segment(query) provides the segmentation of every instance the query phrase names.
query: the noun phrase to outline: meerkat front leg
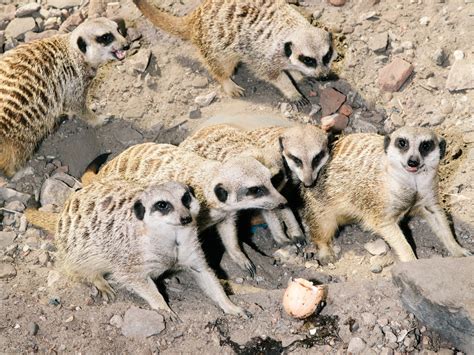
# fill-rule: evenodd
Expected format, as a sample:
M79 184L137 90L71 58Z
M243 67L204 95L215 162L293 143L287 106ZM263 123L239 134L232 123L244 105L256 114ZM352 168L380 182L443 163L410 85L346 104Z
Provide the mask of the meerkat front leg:
M240 248L238 243L237 230L235 220L235 216L231 216L233 217L228 217L221 222L216 225L217 230L220 236L224 246L226 250L229 254L233 261L237 263L241 268L248 271L253 278L256 272L256 268L254 264L247 258Z
M236 58L225 57L225 61L221 59L217 59L213 57L207 53L201 53L206 64L210 72L215 79L221 84L222 88L226 95L230 97L239 97L244 96L244 89L235 83L231 78L238 63L240 59Z
M298 110L309 103L309 100L300 93L286 72L282 71L276 80L272 82L290 102L291 105L295 106Z
M290 208L286 208L279 210L275 210L280 219L285 225L287 229L287 235L290 239L296 243L302 244L302 245L306 244L306 239L304 234L293 212Z
M104 279L103 275L99 274L97 274L90 280L93 284L98 290L103 298L107 300L107 301L111 301L115 299L116 295L115 291L110 285L108 281Z
M399 257L400 261L405 262L412 261L417 259L415 255L413 250L410 245L407 241L402 231L397 223L393 221L393 223L380 227L374 226L372 229L383 237Z
M289 71L290 74L292 79L296 82L299 82L306 78L305 77L300 71L293 70Z
M321 265L326 265L335 262L336 258L332 243L334 235L338 227L336 216L317 216L320 217L316 220L309 220L308 225L310 240L317 246L318 250L318 260Z
M452 255L456 257L471 256L472 254L470 251L464 248L457 243L452 233L447 219L445 214L437 203L430 206L425 206L420 209L420 214L425 218L429 225L432 230L442 242L450 253Z

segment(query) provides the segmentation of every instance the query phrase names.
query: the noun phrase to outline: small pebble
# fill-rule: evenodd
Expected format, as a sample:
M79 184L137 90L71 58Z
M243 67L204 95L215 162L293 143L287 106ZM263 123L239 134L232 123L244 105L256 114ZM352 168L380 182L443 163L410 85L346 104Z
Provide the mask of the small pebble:
M34 322L30 322L28 325L28 331L30 335L36 335L39 329L39 328L38 324Z
M456 60L460 60L464 59L464 52L460 50L455 50L453 54L454 59Z

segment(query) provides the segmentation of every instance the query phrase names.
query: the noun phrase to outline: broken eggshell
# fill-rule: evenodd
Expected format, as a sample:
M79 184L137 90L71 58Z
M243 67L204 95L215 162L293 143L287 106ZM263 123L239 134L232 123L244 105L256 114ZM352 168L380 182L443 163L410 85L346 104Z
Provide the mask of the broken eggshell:
M308 317L314 313L320 303L326 300L327 294L327 285L314 286L312 282L301 278L290 279L283 298L283 305L285 310L290 316L301 319Z

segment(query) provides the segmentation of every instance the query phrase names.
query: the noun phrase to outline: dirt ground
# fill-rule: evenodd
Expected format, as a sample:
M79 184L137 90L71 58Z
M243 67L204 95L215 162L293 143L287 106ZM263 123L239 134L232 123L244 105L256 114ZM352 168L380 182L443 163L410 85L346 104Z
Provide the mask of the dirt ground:
M378 273L371 272L370 257L363 244L378 238L352 224L341 229L335 241L339 260L328 266L310 267L291 265L275 260L273 254L278 248L263 225L254 229L242 222L240 234L244 250L257 267L257 276L254 280L237 267L223 251L215 232L211 231L202 236L203 246L211 264L221 278L229 281L228 290L233 301L249 310L253 317L247 320L225 315L206 297L186 273L168 276L162 281L170 306L181 316L182 322L165 322L165 328L160 334L145 338L133 338L122 336L121 323L126 312L132 306L149 309L145 302L124 290L119 291L116 302L104 302L93 287L72 282L56 274L54 266L54 238L31 227L24 233L18 232L18 226L0 226L0 231L14 230L17 235L12 245L2 246L2 261L13 265L17 275L0 280L0 352L81 353L242 353L344 354L354 336L363 339L366 345L364 354L431 353L456 354L456 344L449 344L421 324L403 309L391 280L390 265ZM445 208L449 211L459 243L474 252L474 138L474 90L451 92L444 87L457 50L463 51L465 57L473 60L474 3L467 1L348 1L343 7L333 7L325 1L305 0L297 8L316 24L334 31L339 53L336 65L339 79L312 84L304 82L299 86L304 93L315 92L309 98L313 106L319 103L319 90L331 86L345 94L354 110L346 132L389 132L405 123L432 127L447 139L448 153L441 166L441 197ZM37 197L43 183L56 169L58 159L76 179L92 159L106 151L117 154L130 145L151 141L177 144L196 128L208 122L234 120L245 126L275 121L320 123L321 113L310 116L311 106L299 113L282 112L278 104L285 101L274 87L255 78L245 65L239 67L234 80L247 90L243 99L227 99L199 61L193 46L155 28L142 17L131 1L121 1L116 14L125 17L133 44L128 57L123 62L110 64L101 69L91 91L90 104L97 113L111 118L105 126L95 129L74 118L64 121L55 133L46 139L28 165L29 172L12 181L0 180L0 185ZM303 322L285 315L281 302L283 291L291 277L301 277L330 285L328 302L319 316ZM382 93L376 84L378 71L394 57L401 57L413 64L415 71L398 93ZM424 221L416 218L406 222L406 231L413 241L419 258L447 256L447 252ZM162 5L177 14L187 13L198 4L198 0L165 0ZM372 37L387 32L389 44L386 50L375 53L371 48ZM216 99L208 106L197 108L194 98L216 92ZM441 47L448 56L442 66L434 63L433 54ZM400 339L403 330L409 330L407 338L414 343L388 340L390 332ZM151 59L144 72L136 71L147 52L151 50ZM200 111L200 118L194 118L190 111ZM428 25L419 23L422 17L428 17ZM9 212L1 210L4 220Z

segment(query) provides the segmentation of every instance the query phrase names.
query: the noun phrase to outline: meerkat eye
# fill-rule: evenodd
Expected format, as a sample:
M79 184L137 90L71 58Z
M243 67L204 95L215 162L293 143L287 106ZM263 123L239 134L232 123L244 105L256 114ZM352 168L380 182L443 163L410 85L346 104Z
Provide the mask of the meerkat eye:
M191 194L188 192L186 192L182 197L182 199L181 200L184 206L189 209L192 199Z
M395 145L399 148L403 150L407 150L409 146L409 144L407 140L403 138L397 138L395 142Z
M332 57L333 53L333 49L331 46L326 54L323 58L323 64L325 65L329 64L330 61Z
M322 151L314 157L312 161L312 167L313 169L317 167L325 155L326 154L325 151Z
M268 190L263 186L256 186L248 188L246 195L249 196L257 197L261 197L267 194L268 192Z
M289 158L299 167L301 167L303 165L302 160L296 157L291 154L289 154Z
M169 202L165 201L157 201L152 207L151 212L158 211L162 213L162 214L166 214L172 210L172 206Z
M115 39L114 35L111 33L109 32L97 37L96 38L97 43L101 44L105 46L108 45L114 41Z
M422 156L426 156L427 155L434 149L435 145L432 139L427 141L422 141L419 147L419 150Z
M298 58L299 60L307 66L310 67L315 67L317 66L317 62L316 59L302 55L301 54Z

